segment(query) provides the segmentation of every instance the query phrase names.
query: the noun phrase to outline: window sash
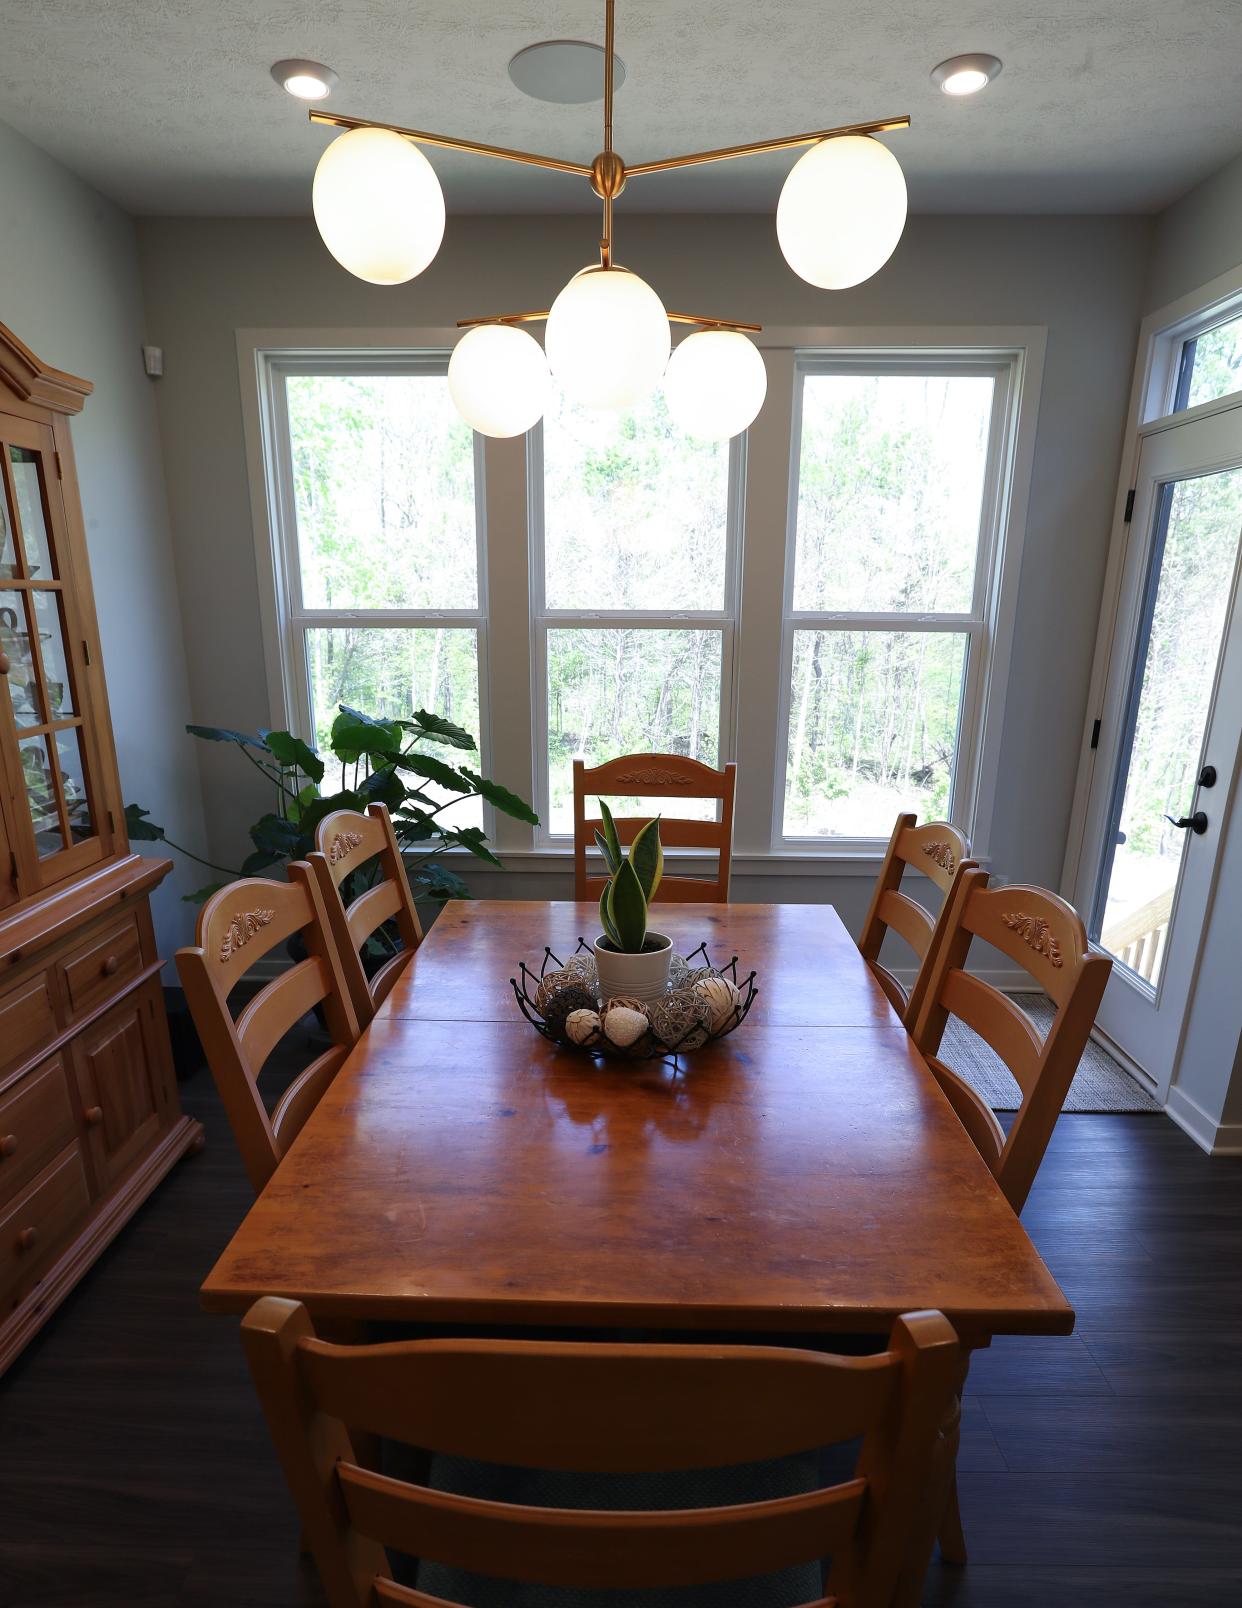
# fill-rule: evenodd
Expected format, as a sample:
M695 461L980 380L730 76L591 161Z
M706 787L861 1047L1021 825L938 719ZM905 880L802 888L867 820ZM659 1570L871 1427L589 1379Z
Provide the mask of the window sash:
M795 637L800 630L886 633L939 632L968 637L948 808L949 816L973 835L981 763L994 622L999 596L1003 525L1007 497L1013 414L1018 390L1018 359L946 352L926 354L835 351L831 354L805 352L797 354L790 436L790 472L781 637L781 668L775 767L772 782L771 845L774 850L828 853L840 856L872 855L891 833L890 824L872 836L810 836L784 831ZM797 547L804 387L808 376L841 375L988 377L994 382L980 510L972 600L969 612L806 610L793 607Z

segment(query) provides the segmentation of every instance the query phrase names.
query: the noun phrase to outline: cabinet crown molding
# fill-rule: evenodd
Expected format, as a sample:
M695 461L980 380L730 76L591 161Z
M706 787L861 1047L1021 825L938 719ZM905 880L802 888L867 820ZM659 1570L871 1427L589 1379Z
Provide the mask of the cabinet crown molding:
M21 399L63 414L78 414L93 389L92 383L54 368L44 363L6 326L0 322L0 378Z

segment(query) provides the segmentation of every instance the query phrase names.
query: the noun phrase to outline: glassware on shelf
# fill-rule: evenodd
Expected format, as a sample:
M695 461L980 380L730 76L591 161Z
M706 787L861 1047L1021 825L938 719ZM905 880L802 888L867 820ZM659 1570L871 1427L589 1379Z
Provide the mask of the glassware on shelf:
M31 593L39 639L45 693L50 719L55 720L72 716L76 713L69 674L62 600L59 592L34 588Z
M0 605L0 650L9 658L10 668L4 679L8 686L16 722L19 727L40 723L43 718L39 698L29 633L26 629L21 595L14 593L11 601Z
M81 842L94 836L95 832L85 781L85 767L82 745L83 732L81 728L57 731L55 738L66 812L73 841Z
M45 736L35 735L19 739L22 770L37 850L41 858L62 851L66 846L60 819L55 779Z

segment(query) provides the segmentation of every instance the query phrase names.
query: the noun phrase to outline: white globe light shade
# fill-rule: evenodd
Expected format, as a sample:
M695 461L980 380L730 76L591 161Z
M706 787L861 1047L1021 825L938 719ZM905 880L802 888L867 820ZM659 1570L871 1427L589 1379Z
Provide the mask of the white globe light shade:
M907 215L907 193L903 172L891 151L871 137L851 135L824 140L807 151L788 174L778 204L776 223L780 247L791 268L803 279L822 289L844 289L868 279L889 259L901 236Z
M545 333L545 348L552 375L569 400L590 408L618 410L639 402L655 389L667 365L671 343L667 314L659 297L643 279L623 267L582 269L558 294L548 316Z
M545 354L537 341L525 330L503 325L481 325L467 332L454 349L448 367L448 384L452 400L462 418L482 435L503 439L526 433L541 417L546 409L552 382Z
M445 230L445 202L435 170L417 146L391 130L366 128L347 131L332 142L320 157L313 184L313 211L321 236L332 255L355 276L376 284L400 284L420 274L436 256Z
M766 395L767 375L763 358L753 343L738 331L706 330L691 335L674 348L664 380L664 391L669 411L675 423L688 434L703 441L723 441L746 429L758 414Z

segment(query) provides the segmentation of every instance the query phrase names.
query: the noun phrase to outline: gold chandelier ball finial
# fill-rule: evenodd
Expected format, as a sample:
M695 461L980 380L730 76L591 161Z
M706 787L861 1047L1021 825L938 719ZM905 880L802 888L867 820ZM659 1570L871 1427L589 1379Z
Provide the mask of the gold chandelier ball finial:
M577 273L559 293L548 315L544 345L553 377L569 400L593 409L618 410L640 402L655 390L668 363L671 341L667 313L658 295L642 278L621 266L590 266Z
M508 438L526 433L545 413L551 389L551 375L542 347L526 330L503 324L482 324L468 331L456 345L449 363L447 379L451 398L459 414L476 431L491 438Z
M851 287L874 275L892 255L902 234L907 216L907 192L902 169L890 150L869 135L848 135L819 141L800 158L787 177L778 203L776 226L780 248L793 271L818 288L838 290Z
M433 260L443 239L446 203L436 172L416 144L387 128L366 127L344 132L326 148L316 168L312 196L313 212L320 233L330 253L353 275L374 284L389 285L406 282L421 273Z
M703 441L724 441L748 428L759 413L767 393L767 373L763 358L754 343L738 331L708 328L688 336L674 349L664 379L664 392L670 415L676 424L690 436Z

